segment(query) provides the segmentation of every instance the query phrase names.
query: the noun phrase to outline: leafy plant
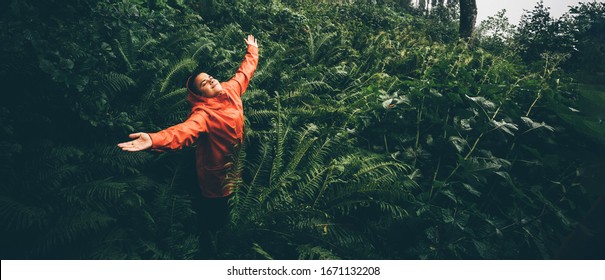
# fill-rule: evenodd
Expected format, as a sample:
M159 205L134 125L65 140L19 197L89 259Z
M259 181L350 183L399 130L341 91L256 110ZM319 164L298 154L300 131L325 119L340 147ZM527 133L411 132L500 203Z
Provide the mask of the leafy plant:
M0 71L7 93L0 109L0 176L0 219L3 225L2 258L49 259L185 259L205 257L243 259L548 259L602 191L598 170L602 169L603 148L600 72L599 54L602 3L581 4L560 20L551 19L543 3L524 17L521 26L513 31L500 14L477 40L458 41L455 7L440 7L427 14L400 1L360 1L341 5L322 1L146 1L114 0L110 1L11 1L3 11L0 50ZM251 33L260 39L260 64L244 97L246 138L234 156L227 183L238 188L231 202L231 223L209 239L200 234L202 227L196 223L195 167L191 148L159 155L148 152L125 154L114 146L135 131L157 131L182 121L189 112L184 84L189 72L200 68L221 80L228 80L241 61L244 35Z

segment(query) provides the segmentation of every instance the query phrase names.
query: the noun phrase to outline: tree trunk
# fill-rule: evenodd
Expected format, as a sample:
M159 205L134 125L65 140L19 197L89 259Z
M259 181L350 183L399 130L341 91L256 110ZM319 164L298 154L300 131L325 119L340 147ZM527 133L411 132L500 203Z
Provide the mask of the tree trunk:
M467 39L472 35L476 21L477 15L477 11L476 0L459 0L460 8L460 16L459 37Z

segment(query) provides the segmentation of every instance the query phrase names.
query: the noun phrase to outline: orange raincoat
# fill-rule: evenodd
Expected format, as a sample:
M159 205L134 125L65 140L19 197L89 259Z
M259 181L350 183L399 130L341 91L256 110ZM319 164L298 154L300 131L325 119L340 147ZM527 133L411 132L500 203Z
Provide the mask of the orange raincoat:
M189 90L187 98L192 105L192 109L188 119L184 122L156 133L149 133L152 140L152 149L166 150L171 149L177 149L193 144L197 139L196 156L196 164L198 180L203 196L211 198L228 196L234 191L230 188L223 188L230 159L234 152L234 147L242 143L244 119L241 96L247 88L256 68L258 61L258 47L248 45L247 53L244 60L232 79L226 82L221 83L223 90L219 95L209 98L197 95Z

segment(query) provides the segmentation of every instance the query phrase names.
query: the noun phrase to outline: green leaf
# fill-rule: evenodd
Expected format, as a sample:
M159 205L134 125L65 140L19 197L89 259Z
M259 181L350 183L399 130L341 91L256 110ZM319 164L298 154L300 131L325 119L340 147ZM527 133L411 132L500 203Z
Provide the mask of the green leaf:
M480 256L484 259L494 259L495 253L496 253L496 249L490 244L486 242L473 239L473 244L476 250Z
M268 253L257 243L253 243L253 247L252 248L255 252L259 254L265 258L269 260L273 260L273 257Z
M439 192L441 193L450 199L457 204L459 203L459 199L457 197L451 190L447 189L444 189Z
M473 101L477 104L482 108L486 110L491 110L489 111L496 109L496 104L493 102L488 100L484 97L480 96L473 97L466 95L467 98Z
M457 136L450 136L448 140L449 140L450 143L452 143L458 152L461 153L465 148L468 145L467 140Z
M469 184L463 183L464 188L470 193L478 197L482 196L481 195L481 192L478 191L473 187Z
M494 126L494 129L500 130L504 132L513 136L514 136L514 131L518 130L518 126L514 124L507 122L503 120L501 121L491 120L490 123L490 125Z
M39 66L41 70L48 74L49 74L54 77L55 75L56 69L54 65L48 60L41 58L39 60Z
M525 199L531 204L533 204L534 200L530 197L520 188L514 183L508 172L502 171L498 171L494 173L505 179L505 180L511 188L512 186L513 191L520 196Z
M529 126L531 129L535 129L542 128L546 129L550 131L554 131L555 130L554 127L548 125L544 122L538 123L532 120L531 118L527 117L521 117L521 118L525 124Z

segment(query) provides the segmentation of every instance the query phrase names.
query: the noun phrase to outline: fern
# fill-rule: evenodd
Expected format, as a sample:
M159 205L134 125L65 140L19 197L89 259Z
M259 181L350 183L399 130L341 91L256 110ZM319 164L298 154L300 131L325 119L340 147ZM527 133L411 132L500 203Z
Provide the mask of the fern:
M114 39L113 41L114 45L114 51L118 53L119 57L123 60L126 66L127 71L132 71L133 69L132 63L130 61L125 50L124 49L121 42L118 39ZM127 45L129 45L128 42Z
M102 229L107 227L116 220L115 219L104 214L91 211L87 211L81 213L69 215L61 218L43 235L41 236L39 241L35 241L40 244L37 248L36 254L47 253L51 250L66 244L72 243L92 232L98 232Z
M135 85L135 81L125 74L117 73L112 72L106 75L105 79L103 81L102 86L106 88L108 92L120 92L125 90Z
M174 258L169 254L170 253L163 251L160 247L159 249L158 245L152 242L144 240L140 240L140 245L141 251L145 254L146 254L148 259L163 260L169 260Z
M357 246L365 241L363 235L348 228L338 225L337 216L349 217L354 214L343 205L358 203L370 203L393 220L400 220L407 216L407 210L388 200L382 200L381 195L389 198L389 191L399 191L395 188L383 188L387 184L393 184L409 170L405 165L394 163L371 163L378 161L380 157L374 157L366 164L360 155L338 158L334 153L345 134L340 133L334 137L319 138L317 125L309 124L298 130L293 130L281 122L287 118L282 110L278 99L278 113L277 124L267 133L258 133L258 149L257 158L248 161L247 178L232 201L233 231L238 232L237 227L252 224L275 231L298 232L303 240L317 238L321 240L327 228L329 241L319 241L329 248L341 250ZM377 174L386 177L376 182L372 181ZM279 237L295 244L301 244L285 236ZM344 172L349 168L357 169L357 172ZM331 207L336 201L342 206ZM270 225L280 225L279 230ZM353 194L361 195L361 199Z
M268 178L270 173L268 171L267 164L272 160L270 159L274 156L270 153L273 149L272 144L268 142L264 142L260 144L260 145L257 159L253 162L249 162L248 164L251 175L252 173L252 178L250 181L250 186L255 186L264 184L268 184L268 180L266 181L262 180L265 178Z
M256 123L264 123L268 120L274 119L276 118L278 114L276 111L270 110L259 110L249 109L246 114L246 117L253 120Z
M317 131L317 127L311 124L301 133L295 133L299 135L294 141L301 143L296 149L293 153L288 164L283 172L276 184L279 185L284 185L286 180L296 172L298 166L303 158L317 139L314 137L312 138L307 135Z
M151 39L147 39L137 50L138 53L143 53L148 47L149 49L151 45L152 46L158 43L158 41L154 39L150 38Z
M306 81L301 84L301 88L317 92L328 91L332 91L335 89L327 83L323 81Z
M315 259L320 260L337 260L341 259L331 251L327 249L317 246L306 245L302 245L297 248L298 254L298 259L305 260L311 260Z
M3 258L195 259L200 242L210 242L216 258L328 259L411 258L469 259L486 258L548 258L587 209L600 186L586 177L599 167L602 151L593 144L604 139L597 90L586 89L570 76L563 55L546 55L520 63L518 53L482 42L458 42L451 15L436 11L424 19L389 4L316 5L315 1L288 1L215 3L200 13L198 0L183 6L172 1L149 8L141 1L100 1L93 6L79 0L69 5L70 19L44 15L46 6L32 2L6 10L6 27L0 39L15 43L2 46L2 59L7 61L0 71L10 91L28 98L11 98L0 108L1 172L0 219L4 226ZM182 79L199 64L218 77L229 78L242 60L243 37L250 32L259 38L261 62L244 97L246 142L234 156L227 178L227 187L238 187L230 203L232 221L209 241L200 238L203 229L194 222L195 164L191 148L171 153L126 153L115 147L134 131L155 131L182 121L189 111ZM589 6L583 6L560 23L593 23ZM32 73L41 73L41 83L26 83Z
M242 174L244 170L246 153L245 150L246 142L242 143L244 144L238 145L233 149L237 152L233 157L233 161L228 163L228 165L232 165L228 169L225 179L225 184L222 188L228 188L234 190L243 185Z
M269 180L269 185L275 186L275 182L278 178L278 175L281 171L283 167L283 159L286 140L290 127L285 125L283 122L283 116L281 113L281 107L279 98L276 99L278 116L276 125L275 136L276 141L275 150L275 155L273 158L273 162L271 166L271 170Z
M272 260L273 258L270 254L265 251L259 244L255 243L254 243L252 247L252 250L260 255L264 258L268 260Z
M36 229L41 227L46 223L48 214L45 209L33 206L26 205L9 197L2 196L0 199L0 217L7 227L19 231L35 227Z
M120 182L116 182L110 179L102 179L104 180L93 181L67 188L62 193L65 197L65 201L69 203L77 203L86 206L90 206L97 205L97 209L107 209L107 207L119 202L123 195L125 195L129 186L128 184Z
M208 52L215 48L215 43L209 39L205 39L203 43L195 50L191 56L191 59L195 60L198 59L199 54L205 49L207 53Z
M172 83L175 76L180 73L181 74L184 72L191 72L195 68L197 64L194 60L189 58L185 58L174 64L168 72L168 73L161 83L161 87L159 92L161 93L165 92Z
M323 59L327 58L330 53L323 53L324 47L328 42L331 42L332 38L337 35L335 32L323 33L313 34L316 33L312 31L308 33L309 35L307 42L307 48L309 52L308 57L309 55L309 61L313 63L319 63Z
M187 89L185 88L179 88L181 89L177 89L159 97L155 100L155 103L161 106L164 105L169 105L171 100L176 99L181 102L187 94ZM175 104L173 100L172 105L174 105Z

